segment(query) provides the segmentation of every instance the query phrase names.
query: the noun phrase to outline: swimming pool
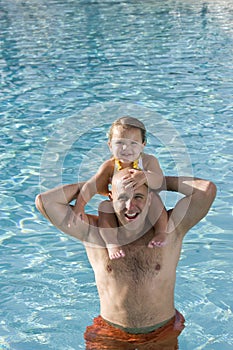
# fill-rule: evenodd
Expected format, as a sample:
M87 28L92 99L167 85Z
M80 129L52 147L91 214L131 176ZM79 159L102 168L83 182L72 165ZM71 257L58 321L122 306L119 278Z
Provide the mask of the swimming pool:
M24 350L55 349L84 349L83 334L85 328L99 312L97 294L93 275L82 245L61 233L46 222L34 207L34 196L42 189L86 178L93 174L100 163L107 156L106 133L112 120L125 111L142 118L149 131L148 151L156 154L166 175L186 173L210 179L218 186L218 195L208 216L186 236L177 275L176 305L186 318L186 327L179 338L180 350L229 350L233 348L232 285L232 153L233 37L233 3L229 0L204 1L184 0L151 1L45 0L4 1L0 2L1 46L0 61L1 83L0 99L1 135L1 229L0 262L1 266L0 313L0 349ZM90 212L95 210L97 198L89 206ZM173 198L165 197L167 205L172 205Z

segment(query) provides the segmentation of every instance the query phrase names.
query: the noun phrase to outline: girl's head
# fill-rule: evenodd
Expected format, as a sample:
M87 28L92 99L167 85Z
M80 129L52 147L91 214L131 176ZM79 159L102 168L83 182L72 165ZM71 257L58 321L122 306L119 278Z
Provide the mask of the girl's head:
M146 131L145 127L143 123L137 119L132 117L127 116L119 119L114 122L111 127L109 133L109 141L108 143L111 151L114 157L124 163L133 162L138 159L140 155L143 150L146 143Z
M111 140L113 137L113 133L116 128L117 128L123 132L125 130L130 130L134 128L139 129L141 134L141 142L145 144L146 142L146 130L145 126L142 122L137 119L133 117L127 116L123 117L122 117L113 122L113 123L110 128L109 133L109 142L111 142Z

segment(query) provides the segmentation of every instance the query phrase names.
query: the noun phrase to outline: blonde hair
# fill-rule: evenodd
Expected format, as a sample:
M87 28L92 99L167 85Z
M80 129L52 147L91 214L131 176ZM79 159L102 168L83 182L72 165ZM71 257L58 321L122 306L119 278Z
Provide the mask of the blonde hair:
M125 117L122 117L113 122L113 123L110 128L108 136L109 140L110 141L111 141L113 133L114 128L120 126L124 128L124 129L128 129L133 128L140 129L142 138L142 143L146 142L146 130L145 126L142 122L137 119L133 117L127 116L123 116Z

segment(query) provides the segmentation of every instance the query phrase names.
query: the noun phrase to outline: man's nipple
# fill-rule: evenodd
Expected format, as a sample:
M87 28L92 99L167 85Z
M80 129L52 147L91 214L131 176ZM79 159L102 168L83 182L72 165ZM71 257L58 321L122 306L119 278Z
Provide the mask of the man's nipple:
M107 264L107 272L111 273L112 272L112 268L110 264Z

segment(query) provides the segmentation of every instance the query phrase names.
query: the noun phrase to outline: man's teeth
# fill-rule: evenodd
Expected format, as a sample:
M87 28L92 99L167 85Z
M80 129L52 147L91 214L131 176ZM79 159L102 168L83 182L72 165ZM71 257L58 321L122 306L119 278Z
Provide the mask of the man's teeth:
M137 213L130 214L128 213L126 214L125 214L127 218L131 219L136 217L137 215Z

